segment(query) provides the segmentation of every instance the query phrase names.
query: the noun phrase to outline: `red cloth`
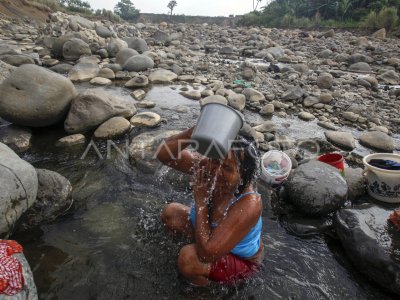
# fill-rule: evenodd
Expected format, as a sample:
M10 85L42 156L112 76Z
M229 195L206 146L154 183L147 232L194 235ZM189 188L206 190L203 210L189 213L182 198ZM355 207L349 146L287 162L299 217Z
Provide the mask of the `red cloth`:
M16 294L20 292L24 285L24 279L22 271L22 265L15 257L11 256L16 253L22 253L23 249L16 241L0 240L0 294L5 294L11 296Z
M233 254L229 253L228 255L224 256L216 261L212 263L210 272L209 277L210 280L227 285L237 284L255 275L260 269L260 265L256 263L245 260Z

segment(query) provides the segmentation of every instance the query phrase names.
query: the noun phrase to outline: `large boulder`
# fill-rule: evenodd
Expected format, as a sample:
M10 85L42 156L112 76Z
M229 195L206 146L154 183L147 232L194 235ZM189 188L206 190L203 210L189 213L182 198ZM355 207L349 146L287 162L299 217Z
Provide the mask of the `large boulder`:
M97 35L98 35L103 38L108 38L113 36L113 32L108 28L102 25L97 25L96 27L96 31Z
M379 131L370 131L372 132L367 132L360 136L360 143L365 146L374 149L376 149L387 152L392 152L395 148L394 142L392 138L390 136L383 132Z
M149 79L151 83L156 83L165 84L170 83L174 81L178 78L178 75L168 70L163 69L159 69L159 70L154 71L149 75Z
M109 119L115 116L121 116L127 118L131 117L137 112L134 104L126 101L108 93L101 89L89 89L79 94L73 101L68 115L64 125L66 132L71 133L79 133L94 129Z
M72 99L76 94L75 88L71 81L63 76L41 67L34 65L23 65L14 71L0 86L0 117L8 121L19 125L35 127L40 127L52 125L64 120Z
M128 59L134 56L139 54L136 50L128 48L124 48L119 51L116 56L115 62L121 66L124 66Z
M70 21L69 25L72 30L77 31L79 30L79 27L90 29L95 29L95 23L89 20L78 15L74 15L69 17L69 21Z
M78 82L82 82L89 81L94 78L98 76L100 69L98 65L93 63L89 63L83 62L84 63L79 63L74 66L69 73L68 76L71 81Z
M148 69L152 69L154 67L154 63L152 59L149 57L145 55L140 54L130 57L123 66L123 69L127 71L132 72L132 71L137 72L144 71Z
M32 206L36 199L38 187L38 180L36 170L28 163L19 158L17 154L4 144L0 143L0 225L0 237L3 237L12 231L16 222L24 212Z
M116 38L113 39L112 38L107 47L107 50L110 57L115 57L121 49L129 47L128 46L128 44L124 41L120 39Z
M52 171L44 169L36 169L38 180L38 188L36 201L34 203L24 214L19 221L19 230L27 230L43 223L53 221L58 217L66 212L71 206L73 202L72 195L72 188L71 184L64 176Z
M138 169L146 173L155 173L161 164L156 158L155 154L158 147L164 139L180 132L178 131L158 131L156 132L149 132L143 133L135 137L132 141L129 147L129 155L131 164L135 165Z
M151 36L152 40L153 39L160 44L165 45L170 41L170 37L168 33L164 31L160 30L156 30Z
M144 39L136 37L131 37L133 38L127 38L126 41L128 43L128 47L135 50L140 53L143 53L149 50L147 43Z
M54 41L52 49L52 52L55 57L59 58L63 57L63 48L65 43L69 40L75 38L82 39L82 36L78 33L71 33L61 36Z
M347 255L360 272L370 279L378 284L385 290L400 295L400 236L396 228L388 222L389 217L393 210L383 208L370 204L366 204L350 208L342 209L335 214L333 222L334 226Z
M299 166L290 177L286 185L290 201L303 213L310 216L324 216L340 208L347 198L348 187L346 182L337 169L327 164L317 161L310 161Z
M78 60L81 56L86 55L91 55L91 50L88 44L83 41L83 40L75 38L73 38L64 43L63 48L63 57L67 60Z
M348 132L330 131L326 131L325 134L327 140L332 143L339 146L340 147L345 149L343 150L352 150L356 147L355 140L352 134L353 133Z

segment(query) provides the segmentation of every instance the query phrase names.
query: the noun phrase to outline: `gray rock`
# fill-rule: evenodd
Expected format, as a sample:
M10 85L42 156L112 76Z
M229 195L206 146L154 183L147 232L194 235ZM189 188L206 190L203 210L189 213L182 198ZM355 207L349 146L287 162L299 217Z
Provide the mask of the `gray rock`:
M305 93L305 92L300 86L296 86L288 89L282 96L282 100L285 101L291 101L296 100L302 98Z
M28 128L21 127L14 125L11 125L1 128L0 135L0 141L18 153L27 151L30 148L32 135L31 130Z
M71 33L62 36L56 39L53 44L52 51L53 55L57 58L59 58L63 57L63 47L66 42L71 39L75 38L82 39L81 35L78 33Z
M112 84L112 81L109 79L100 77L96 77L91 80L90 79L90 84L98 86L107 86Z
M136 37L131 37L133 38L127 38L126 41L128 45L128 47L135 50L140 53L143 53L149 50L147 43L144 39Z
M91 50L88 44L81 40L82 39L73 38L64 43L63 48L63 57L67 60L78 60L81 56L90 55L91 55Z
M320 102L319 98L313 96L309 96L305 98L303 103L305 107L310 107Z
M319 75L317 79L317 84L320 89L330 89L333 85L333 77L331 74L327 73L323 73Z
M76 82L80 82L89 81L94 78L97 77L100 71L99 67L97 64L89 63L77 63L71 70L68 75L69 79L72 81Z
M149 74L149 79L151 83L155 83L164 84L170 83L174 81L178 78L178 75L170 71L163 69L158 69L158 70L151 72L150 76Z
M318 57L325 59L327 59L331 57L333 52L329 49L325 49L321 51L318 55Z
M139 101L143 100L145 98L146 94L147 93L143 90L139 89L140 90L136 90L131 93L131 96L135 99Z
M202 96L200 91L196 90L192 90L188 91L184 91L180 92L181 95L187 98L194 100L200 100Z
M6 63L10 65L18 67L25 64L35 64L35 62L33 58L31 56L23 54L18 54L20 55L6 55L1 57L1 60Z
M253 129L259 132L264 133L272 133L276 131L276 127L275 123L271 121L267 121L260 125L253 127Z
M0 86L0 115L4 119L17 125L36 127L41 127L55 124L63 120L68 111L69 106L72 99L76 94L75 89L71 81L63 76L36 65L23 65L14 71Z
M348 187L346 182L336 168L324 163L317 161L310 161L310 162L300 165L289 178L286 186L290 201L302 212L307 215L314 216L324 216L335 211L340 208L347 198Z
M110 69L115 73L119 71L122 71L122 66L121 66L118 64L106 64L102 67L104 68L108 68Z
M66 213L66 211L73 205L72 190L71 183L63 176L55 172L44 169L36 169L38 180L38 188L36 200L32 206L24 213L19 222L19 230L27 230L44 223L53 221L60 216Z
M98 35L103 38L108 38L113 36L113 32L108 28L102 25L97 25L96 27L96 31L97 35Z
M372 70L369 64L364 62L361 62L353 64L349 67L349 70L353 72L366 73L370 73Z
M123 69L127 71L132 72L132 71L137 72L144 71L148 69L152 69L154 66L154 61L149 57L145 55L141 54L130 57L123 66Z
M346 150L352 150L356 147L355 142L355 140L353 136L350 132L329 131L325 132L325 134L328 141Z
M108 51L110 57L115 57L119 51L123 49L128 47L128 44L124 41L120 39L116 38L113 39L112 38L107 47L107 51Z
M59 74L63 74L63 75L67 74L72 70L73 66L69 64L59 64L50 68L50 70Z
M4 44L0 45L0 57L7 55L17 55L21 54L21 52L16 50L11 46L9 45Z
M103 68L99 71L98 76L101 77L109 79L115 79L115 74L113 70L109 68Z
M158 131L156 132L147 132L139 135L134 138L131 143L129 147L129 155L131 164L135 165L138 169L146 173L153 174L160 168L161 164L155 156L157 148L164 139L176 134L180 131Z
M137 106L137 107L141 108L145 108L149 109L150 108L154 108L156 105L156 103L152 101L148 100L143 100L145 101L142 101L136 104Z
M260 115L272 115L274 112L275 108L273 104L270 103L266 105L259 111Z
M352 122L356 122L360 116L359 115L354 113L355 112L348 111L343 113L343 118L348 121Z
M68 115L64 125L66 132L71 133L81 133L95 128L109 119L115 116L120 116L128 118L134 115L136 111L134 104L123 100L108 93L101 89L89 89L79 94L73 101Z
M384 28L380 29L372 34L372 37L377 39L381 39L382 40L386 38L386 30L387 29Z
M363 175L363 169L359 168L346 168L345 171L345 177L348 187L348 199L351 200L355 200L366 194L366 184L365 179Z
M134 88L145 87L149 85L149 81L147 77L148 76L143 75L139 75L132 78L132 79L127 82L126 81L125 87L128 88Z
M370 132L364 133L360 138L360 143L365 146L369 148L380 150L388 152L393 152L395 148L394 142L392 138L386 134L382 132L378 131L372 131Z
M306 121L311 121L315 119L315 116L312 114L308 112L303 111L298 114L298 116L299 118Z
M230 106L236 109L236 110L243 111L245 107L246 100L246 96L242 94L238 94L234 93L227 96L229 97L227 98L229 106Z
M400 84L400 76L393 70L390 70L386 71L380 75L377 76L378 79L382 81L386 84L392 85L396 85Z
M242 93L246 96L246 100L252 103L258 104L261 102L265 102L265 96L260 92L252 88L245 88Z
M133 126L140 127L155 127L159 125L161 121L161 117L157 114L153 112L144 112L137 114L131 118L130 122Z
M70 23L69 24L70 28L76 31L78 31L74 29L78 26L76 25L78 25L83 28L91 29L95 29L95 23L89 20L78 15L72 15L74 16L70 16L69 19Z
M158 43L163 45L167 45L170 40L170 37L168 33L160 30L158 30L152 34L151 37L153 39L158 42Z
M4 237L12 231L16 222L24 212L32 206L36 199L38 187L38 183L37 174L34 168L28 163L19 158L17 154L4 144L0 143L0 217L0 237Z
M400 267L399 263L400 259L399 248L400 239L398 234L392 224L388 224L388 219L393 210L379 207L371 204L366 204L350 208L342 209L336 213L333 220L334 227L338 235L342 245L346 253L357 269L371 280L380 285L382 289L398 294L400 294Z
M0 60L0 85L2 81L8 77L9 77L12 72L12 71L16 69L16 67L10 65Z
M266 50L268 54L269 53L276 59L278 59L284 56L285 54L284 50L280 47L271 47Z
M111 139L116 138L123 135L128 132L131 126L130 127L130 122L126 119L122 117L113 117L105 122L97 128L95 132L94 131L94 136L99 139Z
M139 54L136 50L128 48L124 48L119 51L116 56L115 62L121 66L125 66L124 65L128 60L130 58L134 56Z

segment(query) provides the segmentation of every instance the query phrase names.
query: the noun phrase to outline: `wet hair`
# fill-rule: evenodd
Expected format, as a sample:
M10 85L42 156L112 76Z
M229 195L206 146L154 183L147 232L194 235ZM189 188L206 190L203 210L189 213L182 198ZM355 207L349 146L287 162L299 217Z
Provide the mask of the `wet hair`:
M253 184L259 176L261 171L260 162L261 161L259 152L257 149L256 142L253 137L246 132L240 131L238 135L232 144L231 148L239 164L241 175L241 182L238 188L238 195L242 194L244 190L249 184Z

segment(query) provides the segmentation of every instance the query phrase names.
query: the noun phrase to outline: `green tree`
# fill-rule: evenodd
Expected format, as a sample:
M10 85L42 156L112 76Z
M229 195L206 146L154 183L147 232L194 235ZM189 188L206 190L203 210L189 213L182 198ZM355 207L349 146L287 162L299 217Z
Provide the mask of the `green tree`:
M173 9L177 6L177 1L173 0L169 2L167 6L170 10L170 15L172 16Z
M135 20L139 15L139 10L135 8L134 4L129 0L120 0L116 5L114 8L114 13L120 16L122 19L127 20Z

